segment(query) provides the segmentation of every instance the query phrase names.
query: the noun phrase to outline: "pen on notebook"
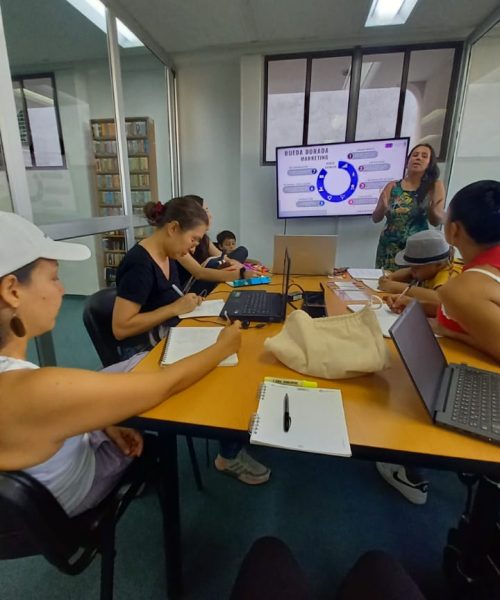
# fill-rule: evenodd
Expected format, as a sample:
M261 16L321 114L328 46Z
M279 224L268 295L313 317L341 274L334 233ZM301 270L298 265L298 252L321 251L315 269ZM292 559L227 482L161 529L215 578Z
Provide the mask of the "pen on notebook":
M184 293L174 284L172 284L172 289L181 297L185 296L184 295Z
M289 409L289 398L288 394L285 394L284 398L283 407L283 426L284 432L288 432L290 428L291 424L291 419Z
M278 378L268 376L264 377L264 382L268 382L275 383L283 385L289 385L293 386L311 388L315 388L318 386L317 382L313 381L282 378Z
M415 280L413 280L398 296L395 301L396 304L401 298L407 294L407 292L418 282Z

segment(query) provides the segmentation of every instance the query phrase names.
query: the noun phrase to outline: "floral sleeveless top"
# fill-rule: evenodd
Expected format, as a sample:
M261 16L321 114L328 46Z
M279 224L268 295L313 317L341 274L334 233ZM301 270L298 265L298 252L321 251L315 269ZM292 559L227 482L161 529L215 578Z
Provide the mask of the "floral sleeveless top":
M407 191L402 189L401 180L396 182L391 192L389 205L390 209L386 216L386 225L380 236L376 258L376 267L393 271L398 268L394 261L395 256L399 251L404 249L408 237L418 232L429 229L427 214L429 200L427 196L422 202L417 202L417 191Z

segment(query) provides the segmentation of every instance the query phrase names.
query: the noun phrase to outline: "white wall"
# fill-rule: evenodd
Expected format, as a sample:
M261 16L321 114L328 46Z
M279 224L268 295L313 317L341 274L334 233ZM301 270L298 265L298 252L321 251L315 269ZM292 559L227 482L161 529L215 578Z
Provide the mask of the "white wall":
M201 56L178 63L178 83L180 148L182 187L182 194L196 194L204 197L214 217L211 231L213 238L220 229L230 229L239 235L240 207L240 79L239 57L226 57L213 61L207 61Z
M251 256L262 259L266 264L272 264L274 234L283 233L284 221L276 219L275 167L261 165L263 84L263 58L260 54L240 58L194 56L177 61L179 85L180 127L183 193L197 193L205 197L214 215L213 235L223 228L234 229L242 243L248 246ZM310 219L287 220L287 232L298 234L340 234L337 265L370 266L374 264L376 247L381 226L372 224L369 217Z

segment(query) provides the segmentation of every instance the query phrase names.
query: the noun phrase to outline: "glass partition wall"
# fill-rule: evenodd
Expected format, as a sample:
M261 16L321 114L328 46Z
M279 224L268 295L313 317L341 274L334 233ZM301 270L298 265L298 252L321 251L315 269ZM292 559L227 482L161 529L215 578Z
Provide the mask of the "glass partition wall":
M10 102L13 127L1 135L19 138L4 151L17 146L21 150L11 162L18 172L11 171L0 144L0 210L13 210L30 218L54 239L74 239L90 247L92 255L89 260L78 264L61 264L61 277L66 289L61 316L65 327L57 327L52 337L38 347L48 347L47 354L63 365L95 367L90 340L85 335L81 318L84 298L104 287L113 285L117 267L128 247L148 233L141 208L147 201L168 200L171 196L169 121L165 66L121 22L114 18L98 0L88 3L83 0L51 0L50 4L32 0L0 0L0 39L0 51L9 69L0 69L0 84L11 96L10 100L0 93L0 112ZM77 356L69 361L64 348L74 348L79 337L90 349L87 361ZM21 180L27 193L16 193L8 178L15 183ZM122 149L118 139L122 130Z
M481 179L500 179L500 21L472 45L468 75L465 90L464 104L459 133L449 185L448 200L465 185Z

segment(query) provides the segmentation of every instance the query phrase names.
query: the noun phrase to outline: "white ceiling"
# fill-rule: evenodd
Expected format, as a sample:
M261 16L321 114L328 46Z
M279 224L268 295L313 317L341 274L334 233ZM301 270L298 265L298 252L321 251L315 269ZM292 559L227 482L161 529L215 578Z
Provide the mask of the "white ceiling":
M230 50L242 53L254 51L276 52L315 49L349 48L356 45L408 43L420 41L461 40L500 6L500 0L419 0L406 25L380 28L363 28L371 0L103 0L105 4L114 7L119 17L155 51L161 56L198 52L209 54L213 50ZM107 58L106 35L64 0L0 0L10 62L14 72L42 64L50 67L56 64ZM140 54L144 49L121 49L122 56Z
M169 54L240 47L247 48L264 45L278 45L318 43L326 48L357 44L364 45L386 43L463 39L500 6L499 0L419 0L406 24L388 27L368 28L363 27L372 0L102 0L110 6L114 7L126 24L137 33L146 32L153 43Z

